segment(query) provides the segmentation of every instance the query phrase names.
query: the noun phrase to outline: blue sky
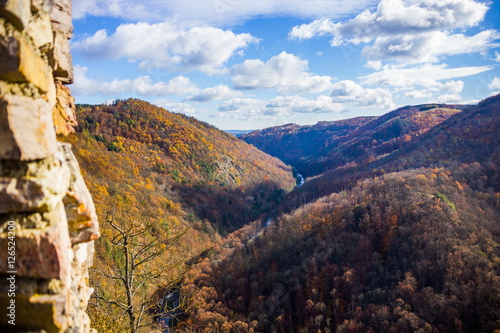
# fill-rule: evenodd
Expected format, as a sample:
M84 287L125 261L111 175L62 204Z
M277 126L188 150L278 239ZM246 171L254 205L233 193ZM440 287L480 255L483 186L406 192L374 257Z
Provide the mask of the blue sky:
M500 91L500 3L496 1L452 0L360 0L356 1L330 0L167 0L86 0L73 3L74 31L72 42L75 82L71 87L78 103L98 103L132 97L143 99L172 111L184 113L208 122L222 129L257 129L289 123L313 124L323 120L337 120L363 115L379 115L404 105L435 102L450 103L474 103Z

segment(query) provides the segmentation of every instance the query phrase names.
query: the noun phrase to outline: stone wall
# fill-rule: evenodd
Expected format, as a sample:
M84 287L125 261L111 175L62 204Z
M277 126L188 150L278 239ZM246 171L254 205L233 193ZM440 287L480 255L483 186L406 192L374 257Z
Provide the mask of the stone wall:
M85 311L92 290L88 287L88 269L92 261L94 240L99 237L97 218L91 197L81 176L78 164L68 144L58 142L57 137L70 134L76 125L74 100L65 84L73 82L73 71L68 42L72 35L71 0L0 0L0 315L0 332L90 332L90 323Z

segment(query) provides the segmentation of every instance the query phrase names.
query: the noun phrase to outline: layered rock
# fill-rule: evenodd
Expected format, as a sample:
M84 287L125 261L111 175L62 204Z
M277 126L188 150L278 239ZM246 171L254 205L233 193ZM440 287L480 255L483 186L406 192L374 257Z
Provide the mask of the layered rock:
M88 269L92 262L94 240L99 237L98 223L92 199L80 173L79 166L68 144L58 142L57 136L72 134L76 125L74 100L66 84L73 82L73 71L69 49L69 40L72 35L71 0L0 0L0 280L0 332L90 332L90 323L85 311L92 290L88 287ZM4 316L5 310L15 316ZM15 304L13 312L7 308Z

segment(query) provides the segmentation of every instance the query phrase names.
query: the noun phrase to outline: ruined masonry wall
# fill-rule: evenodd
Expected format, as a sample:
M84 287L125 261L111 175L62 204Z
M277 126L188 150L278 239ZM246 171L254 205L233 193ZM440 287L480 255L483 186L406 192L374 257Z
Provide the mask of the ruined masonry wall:
M98 223L92 199L80 173L79 167L69 144L58 142L57 137L70 134L76 125L74 100L65 84L73 82L73 71L68 41L72 35L71 0L0 0L0 315L0 332L91 332L88 316L84 313L92 290L88 287L88 269L92 262L94 240L99 237ZM8 241L15 241L15 263L12 262L12 244ZM14 311L8 309L13 303Z

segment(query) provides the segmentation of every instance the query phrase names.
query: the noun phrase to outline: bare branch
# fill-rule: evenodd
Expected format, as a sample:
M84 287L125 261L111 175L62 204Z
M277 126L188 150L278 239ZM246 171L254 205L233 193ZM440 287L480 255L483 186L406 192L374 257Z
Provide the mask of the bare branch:
M95 281L96 287L95 299L111 305L121 310L128 319L127 325L131 333L135 333L144 327L151 326L153 316L148 315L149 310L156 307L156 303L147 297L145 293L149 287L157 283L161 278L165 278L165 273L172 274L167 280L177 282L186 269L178 271L171 269L178 266L183 267L184 260L165 259L161 270L154 266L155 260L174 247L177 242L187 233L188 229L182 230L176 233L155 233L155 224L150 222L144 223L135 222L129 223L122 223L116 219L115 210L115 205L113 201L113 209L106 214L106 221L111 228L112 234L109 240L113 247L113 259L107 271L95 269L96 273L104 279L112 281L116 290L116 296L104 295L99 287L100 281ZM167 286L175 283L171 282Z

